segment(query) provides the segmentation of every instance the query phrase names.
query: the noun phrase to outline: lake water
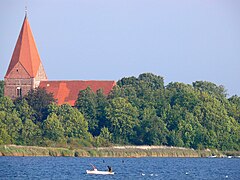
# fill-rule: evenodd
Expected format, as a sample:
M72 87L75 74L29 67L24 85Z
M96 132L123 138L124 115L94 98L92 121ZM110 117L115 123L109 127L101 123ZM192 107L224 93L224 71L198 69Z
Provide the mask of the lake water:
M230 159L224 158L85 158L63 157L0 157L0 179L74 179L122 179L126 180L127 179L179 179L189 180L196 179L207 179L211 180L228 179L240 180L240 158L234 158ZM86 170L91 168L90 163L94 164L99 170L107 170L107 165L111 166L116 174L114 175L90 175L86 174Z

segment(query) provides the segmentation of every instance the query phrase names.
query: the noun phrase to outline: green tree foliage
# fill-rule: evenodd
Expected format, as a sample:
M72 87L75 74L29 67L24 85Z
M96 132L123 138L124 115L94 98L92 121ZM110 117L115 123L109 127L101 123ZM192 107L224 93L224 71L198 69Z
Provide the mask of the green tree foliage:
M20 137L20 131L22 127L22 122L20 118L19 118L17 113L14 109L14 111L10 113L2 111L0 111L0 117L1 121L0 123L4 125L3 126L7 133L11 138L11 140L10 138L11 143L15 144L19 144L19 141L18 141Z
M88 131L88 126L87 122L82 115L77 109L65 104L66 105L59 106L54 103L54 101L48 101L43 107L43 101L35 101L33 107L29 104L27 100L31 103L33 103L35 98L41 98L42 94L45 98L44 92L36 92L36 94L31 91L26 97L17 99L13 103L11 99L7 97L0 97L0 144L9 144L11 143L25 145L54 145L53 141L54 142L64 142L66 138L74 138L85 139L91 142L92 144L91 135ZM40 110L44 110L46 118L45 120L37 121L35 117L39 117L39 112L34 109L32 109L37 107Z
M104 129L106 127L110 127L110 124L106 117L106 114L105 107L107 107L109 103L107 97L104 95L102 90L100 88L96 93L96 105L97 103L96 110L97 110L96 113L96 117L98 122L98 126L97 126L95 134L98 135L102 132L102 128L105 130L107 129Z
M83 114L79 112L76 108L71 107L70 105L64 104L59 107L57 114L58 118L62 124L65 132L65 137L71 138L72 137L80 138L88 136L88 124L86 120L84 118Z
M226 97L227 95L226 90L223 85L218 86L215 84L211 82L203 81L195 81L197 82L193 82L193 87L197 90L198 90L202 92L206 92L210 95L213 95L219 97L219 96Z
M167 144L167 140L168 130L166 127L166 125L163 120L159 117L157 116L156 111L154 108L145 108L142 115L140 122L140 127L138 130L138 134L136 140L136 144L158 145L165 145Z
M182 83L169 83L166 88L168 101L169 101L171 106L178 105L187 109L191 112L193 111L195 106L199 103L199 100L196 93L191 85L186 85Z
M150 107L155 105L155 100L156 96L154 96L155 92L155 91L164 89L164 84L163 77L154 75L155 74L149 73L143 73L145 74L140 74L138 78L133 77L125 78L122 79L117 82L118 87L120 88L116 88L114 93L111 98L118 97L122 97L126 99L134 106L143 111L143 109L150 106Z
M106 140L110 142L112 139L112 135L108 129L109 128L104 127L101 129L100 136L101 137Z
M228 99L230 103L230 108L228 110L229 115L234 118L234 119L238 121L239 124L240 122L240 97L239 97L236 95L233 96Z
M240 98L236 95L226 99L227 92L223 86L219 86L213 83L204 81L196 81L192 85L176 82L172 82L165 86L162 77L149 73L144 73L136 77L126 77L119 80L107 98L100 89L95 93L89 88L79 92L78 98L74 107L65 104L60 106L56 105L52 95L41 89L30 91L28 95L13 102L10 98L0 96L0 144L7 144L12 143L26 145L49 145L64 142L64 144L72 147L87 146L108 146L112 143L125 144L146 145L162 145L188 147L197 149L212 148L223 150L240 150Z
M45 89L39 88L35 88L37 89L30 90L29 92L24 98L33 109L35 112L35 118L36 122L42 122L47 118L48 114L48 105L56 101L54 98L52 93L47 93Z
M83 90L80 91L78 97L77 102L76 100L75 106L84 116L88 123L89 131L91 134L95 135L96 131L98 127L97 112L97 107L96 96L90 88L88 87L87 89Z
M108 106L106 107L106 111L107 119L110 121L111 125L110 127L112 132L114 133L114 138L115 142L120 143L128 142L134 134L133 128L138 125L138 118L137 120L138 114L137 109L130 104L126 99L119 97L120 98L115 98L110 101Z
M48 139L54 141L58 141L64 138L64 130L62 124L58 118L58 117L55 113L51 113L53 114L50 114L44 122L43 125L44 136Z
M18 114L11 99L7 97L4 97L0 98L0 123L1 133L5 140L6 138L9 143L9 141L12 143L19 144L20 132L20 131L22 127L22 122L20 118L19 119ZM8 142L4 142L2 143L6 143Z
M12 112L14 109L14 104L10 98L8 97L3 97L1 98L0 99L0 111L8 112Z
M110 142L112 139L112 135L109 131L108 128L105 127L101 129L100 135L95 138L95 143L97 147L100 146L104 146L106 147L112 144Z
M42 131L40 127L38 125L34 124L32 120L28 119L27 118L24 122L21 134L21 141L23 145L37 145L42 143Z
M3 97L4 97L4 81L2 80L0 80L0 98Z
M237 97L233 97L228 100L226 97L227 93L223 86L218 86L211 82L199 81L193 83L193 85L189 85L182 83L171 83L164 87L163 78L146 73L147 74L141 74L138 78L134 77L124 78L117 82L118 86L113 90L109 97L111 99L118 97L124 98L135 107L136 107L139 113L140 125L137 129L137 138L134 142L136 144L163 144L196 148L207 148L230 149L239 149L239 121L239 112L238 99Z
M11 138L8 134L7 129L6 131L6 127L3 126L5 125L0 125L0 145L5 144L10 144L11 142Z
M15 107L19 115L19 116L23 122L24 122L29 119L32 121L35 121L35 116L34 116L36 112L33 109L28 103L26 100L27 99L19 98L14 101Z
M149 89L153 90L160 89L164 88L164 84L163 77L155 75L151 73L142 73L144 74L140 74L138 78L135 77L123 78L116 83L121 87L131 85L135 87L139 86L141 84L148 87Z

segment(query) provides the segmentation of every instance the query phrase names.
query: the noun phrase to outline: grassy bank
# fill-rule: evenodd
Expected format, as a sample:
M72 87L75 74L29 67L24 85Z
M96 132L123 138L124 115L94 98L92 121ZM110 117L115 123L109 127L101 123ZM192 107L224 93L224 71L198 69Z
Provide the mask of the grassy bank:
M28 146L24 146L6 145L1 145L0 148L0 156L74 156L74 152L68 149L64 148L56 148L46 147Z
M239 152L220 152L216 150L195 150L191 149L174 147L158 146L115 146L111 147L91 148L74 149L46 147L28 146L4 145L0 145L0 156L63 156L68 157L66 156L73 157L207 157L213 155L219 156L220 157L225 155L223 154L232 155L239 155Z

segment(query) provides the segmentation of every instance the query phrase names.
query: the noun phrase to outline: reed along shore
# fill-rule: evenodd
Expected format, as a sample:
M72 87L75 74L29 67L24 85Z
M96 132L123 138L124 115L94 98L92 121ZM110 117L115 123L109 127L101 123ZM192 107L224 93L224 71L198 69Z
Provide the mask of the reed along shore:
M240 152L236 151L232 152L228 151L226 152L222 152L215 150L197 150L185 148L178 147L158 146L118 146L106 147L92 148L86 147L79 149L74 149L51 147L26 146L8 145L0 145L0 156L53 156L57 157L61 156L68 157L127 157L131 158L144 157L209 157L214 156L219 157L223 157L227 155L238 156L240 155Z

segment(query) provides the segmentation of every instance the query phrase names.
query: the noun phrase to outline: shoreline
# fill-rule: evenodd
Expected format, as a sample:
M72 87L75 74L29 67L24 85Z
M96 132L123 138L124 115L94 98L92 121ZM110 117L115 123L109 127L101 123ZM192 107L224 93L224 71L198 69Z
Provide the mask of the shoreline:
M208 150L210 149L202 150L197 150L186 148L179 147L157 146L121 146L103 147L93 148L85 147L77 149L72 149L57 147L49 147L29 146L7 145L0 145L0 156L23 156L21 157L30 156L43 156L66 157L124 157L128 158L149 157L191 157L195 158L200 157L228 157L233 156L239 157L240 153L239 151L233 151L221 152L217 150Z

